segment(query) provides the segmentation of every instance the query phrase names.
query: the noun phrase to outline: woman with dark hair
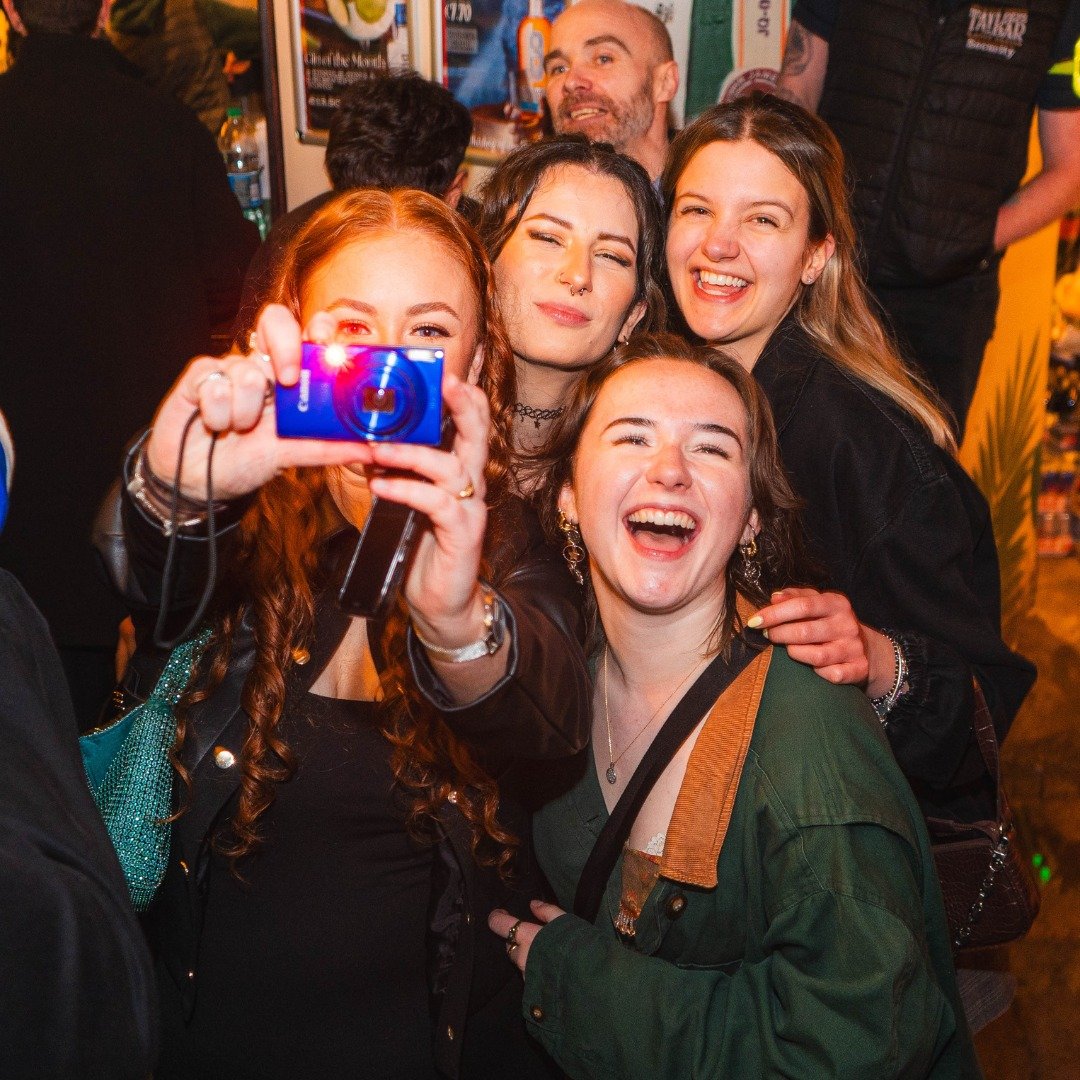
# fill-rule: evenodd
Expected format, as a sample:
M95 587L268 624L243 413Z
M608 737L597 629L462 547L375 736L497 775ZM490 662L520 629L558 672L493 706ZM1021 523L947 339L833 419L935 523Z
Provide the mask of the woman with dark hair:
M784 590L756 618L773 640L832 680L861 684L874 701L898 761L926 810L974 820L994 814L991 791L973 734L974 694L984 694L1002 737L1034 679L1032 666L1007 648L1001 639L997 558L986 501L957 462L949 424L931 393L903 364L870 307L856 264L855 238L845 191L842 152L826 124L796 105L772 96L751 96L707 110L674 139L662 183L669 214L667 262L672 294L691 333L729 350L758 381L772 405L784 462L804 509L812 557L824 567L833 593Z
M666 315L659 283L663 268L663 228L658 204L647 175L638 164L605 144L591 144L583 136L563 136L524 146L507 157L485 182L477 227L494 266L497 298L514 355L518 397L514 404L516 449L529 451L542 443L579 376L635 330L659 329Z
M561 906L533 902L534 922L496 911L488 922L526 977L524 1007L530 1030L574 1080L704 1076L977 1077L979 1073L958 999L946 921L922 818L864 694L832 684L746 628L746 616L779 585L802 579L797 502L783 471L770 412L762 391L736 358L668 336L640 336L585 374L545 453L548 481L538 493L551 533L572 522L593 609L592 644L596 668L590 760L576 786L534 817L535 850ZM592 910L582 892L605 838L612 852L611 871L596 882ZM647 768L657 781L634 802L635 773ZM628 830L609 838L629 799Z
M261 315L256 337L263 354L192 361L126 463L124 586L144 615L160 604L169 490L184 425L196 410L178 479L182 512L174 618L187 619L206 577L204 514L211 433L218 435L212 463L222 547L218 583L205 619L212 634L179 706L174 762L180 780L168 873L147 919L159 973L164 1035L156 1077L493 1077L543 1074L518 1017L520 990L498 947L480 927L493 905L530 886L523 810L536 760L571 755L587 738L587 676L579 642L578 600L530 511L511 493L508 469L513 372L486 256L471 229L439 200L420 192L360 190L329 203L297 236L283 266L276 299ZM267 377L289 386L300 377L301 328L316 343L434 346L445 350L444 401L457 429L452 452L419 445L281 439ZM374 496L407 503L429 517L402 587L402 602L383 620L352 619L335 604L336 587ZM429 483L385 473L410 469Z

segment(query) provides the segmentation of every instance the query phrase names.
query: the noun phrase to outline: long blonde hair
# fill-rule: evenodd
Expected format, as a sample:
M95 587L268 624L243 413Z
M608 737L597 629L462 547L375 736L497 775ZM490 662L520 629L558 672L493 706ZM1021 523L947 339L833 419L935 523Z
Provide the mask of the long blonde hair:
M825 122L797 105L774 96L755 94L712 107L699 116L673 139L661 183L667 208L673 207L677 182L698 152L713 142L751 140L776 156L798 180L807 195L810 210L809 241L818 244L831 234L836 248L815 284L801 287L793 312L797 321L824 354L844 370L878 390L919 423L939 447L955 455L957 444L943 405L925 380L906 366L874 312L857 263L857 241L849 207L842 149Z

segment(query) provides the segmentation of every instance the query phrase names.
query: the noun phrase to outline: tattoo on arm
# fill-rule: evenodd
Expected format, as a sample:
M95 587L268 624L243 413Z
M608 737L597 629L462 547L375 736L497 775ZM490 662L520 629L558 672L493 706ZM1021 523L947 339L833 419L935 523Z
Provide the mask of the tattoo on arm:
M781 75L800 75L805 72L810 61L811 47L808 35L798 22L793 22L790 28L781 67Z

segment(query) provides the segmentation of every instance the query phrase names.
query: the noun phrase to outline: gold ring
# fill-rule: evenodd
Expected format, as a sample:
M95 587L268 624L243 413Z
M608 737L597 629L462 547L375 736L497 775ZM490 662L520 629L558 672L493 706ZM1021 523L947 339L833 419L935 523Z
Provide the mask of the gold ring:
M520 947L520 943L513 941L512 942L508 940L506 947L507 956L511 957L516 949Z
M524 920L518 919L511 927L508 932L506 939L508 944L517 944L516 939L518 930Z
M466 500L472 498L475 494L475 487L470 479L463 488L456 493L456 498L460 500Z
M209 381L217 379L223 379L230 382L229 375L224 370L219 368L208 373L197 382L194 388L194 392L198 394L202 386Z

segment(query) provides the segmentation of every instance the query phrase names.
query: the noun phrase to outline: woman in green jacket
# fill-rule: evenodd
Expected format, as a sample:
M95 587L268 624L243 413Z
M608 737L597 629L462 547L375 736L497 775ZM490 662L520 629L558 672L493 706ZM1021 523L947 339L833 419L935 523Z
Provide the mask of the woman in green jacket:
M670 1077L976 1077L980 1075L957 995L946 921L922 819L866 697L853 687L831 685L743 624L774 588L802 577L794 498L780 465L771 415L755 382L732 358L667 337L642 337L587 373L547 450L545 501L567 536L571 563L583 554L595 619L592 753L577 783L545 807L535 822L537 852L561 906L534 902L535 924L496 911L489 922L525 976L524 1012L531 1031L574 1080L653 1080ZM690 730L637 810L594 917L569 914L590 851L643 758L679 701L715 684L726 667L732 682L709 706L683 710Z

